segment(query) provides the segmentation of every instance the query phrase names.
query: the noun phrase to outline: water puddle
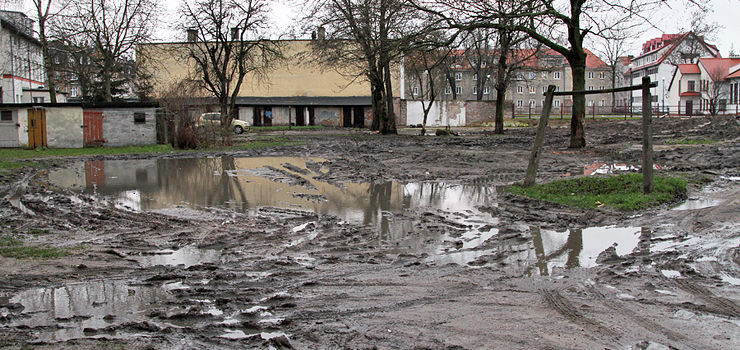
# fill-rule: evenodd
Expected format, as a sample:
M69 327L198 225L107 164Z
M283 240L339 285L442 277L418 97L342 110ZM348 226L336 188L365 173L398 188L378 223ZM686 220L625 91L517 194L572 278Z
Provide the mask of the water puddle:
M550 275L554 269L560 268L593 267L598 265L597 260L601 253L614 246L614 254L618 257L630 254L638 245L643 229L636 227L619 227L607 226L567 230L562 232L532 228L534 234L533 243L537 262L532 273L542 275Z
M416 232L413 221L404 216L407 210L427 211L435 215L450 216L448 212L464 213L448 219L455 222L452 226L464 227L468 234L464 239L469 249L478 234L474 228L492 224L493 218L475 209L482 205L491 205L489 197L495 196L495 188L491 186L438 183L346 183L335 185L318 179L327 171L320 166L324 159L295 157L252 157L246 158L218 157L208 158L92 161L80 162L67 169L57 170L49 173L49 181L61 188L73 189L82 193L102 196L120 207L138 211L157 210L174 210L183 207L204 211L224 210L255 214L286 215L303 212L332 215L352 223L373 226L385 241L398 239L410 232ZM288 210L283 213L275 208Z
M636 172L640 170L640 168L636 166L630 164L620 163L612 163L599 162L591 164L585 166L581 169L578 169L572 173L568 173L567 175L607 175L623 173L628 172ZM660 170L662 166L656 165L652 166L656 170Z
M689 199L683 203L671 209L674 210L694 210L712 207L719 205L723 201L711 199Z
M217 250L200 249L194 246L187 246L177 250L165 250L141 253L137 255L129 255L130 259L138 262L143 267L150 267L160 265L167 265L172 266L183 265L187 267L208 263L217 263L221 261L221 252Z

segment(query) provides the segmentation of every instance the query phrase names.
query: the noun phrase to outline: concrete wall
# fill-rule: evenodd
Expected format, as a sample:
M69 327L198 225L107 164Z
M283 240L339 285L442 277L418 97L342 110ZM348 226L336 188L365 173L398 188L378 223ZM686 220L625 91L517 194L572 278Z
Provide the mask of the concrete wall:
M316 107L315 110L315 125L335 127L342 127L341 108L337 107Z
M494 122L496 101L435 101L428 115L426 126L430 127L459 126L471 126ZM401 101L401 105L399 109L398 126L414 126L423 123L423 109L421 101ZM511 118L511 108L504 108L504 118Z
M18 122L18 115L17 110L11 110L12 116L12 121L0 121L0 147L12 147L14 148L19 146L19 135L21 128Z
M47 140L49 147L58 148L79 148L83 147L83 115L83 109L80 107L65 107L63 108L46 108L46 118ZM26 136L26 144L28 142Z
M144 145L151 145L156 144L156 127L155 108L122 108L120 109L103 109L104 120L103 121L103 137L108 141L105 146L121 146ZM134 115L136 112L145 113L145 123L134 123Z

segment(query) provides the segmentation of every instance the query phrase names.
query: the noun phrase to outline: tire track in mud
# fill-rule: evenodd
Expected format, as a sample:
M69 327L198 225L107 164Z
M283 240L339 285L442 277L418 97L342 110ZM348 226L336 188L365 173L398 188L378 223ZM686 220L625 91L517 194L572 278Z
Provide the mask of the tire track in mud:
M687 280L682 280L670 280L673 285L699 299L707 304L703 307L697 304L696 308L697 310L735 318L740 318L740 306L731 300L721 297L716 296L709 290L697 284L694 284Z
M562 295L559 291L551 289L540 289L539 293L544 299L547 305L549 306L568 320L588 330L592 333L599 334L596 337L592 336L592 339L596 341L603 339L603 337L611 338L610 341L618 339L620 335L599 322L590 318L586 317L576 310L568 299Z
M605 306L619 314L628 318L641 327L649 332L662 335L672 342L669 346L673 349L701 349L705 347L694 344L689 344L691 340L684 335L673 331L664 327L663 326L635 313L629 309L611 300L593 286L588 286L588 291ZM645 340L643 339L632 339L633 343L627 345L633 345L638 341Z

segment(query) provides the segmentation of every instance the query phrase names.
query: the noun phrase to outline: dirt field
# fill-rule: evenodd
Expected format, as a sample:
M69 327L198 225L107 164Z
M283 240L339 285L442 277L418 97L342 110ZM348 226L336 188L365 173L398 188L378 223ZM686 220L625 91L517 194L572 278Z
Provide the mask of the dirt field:
M497 188L523 179L535 128L509 129L505 136L495 136L482 129L459 130L460 137L413 136L411 129L392 137L347 130L278 133L298 143L292 146L233 153L158 155L156 159L234 157L315 157L322 160L254 169L244 187L265 180L308 191L294 196L315 203L332 203L331 194L311 194L315 186L349 190L388 183L390 191L404 184L446 184L440 190L485 189L472 207L413 202L414 194L404 198L400 206L379 199L377 215L363 222L332 214L278 206L259 206L241 211L222 206L175 205L154 210L126 209L104 196L63 188L52 182L54 172L70 169L76 161L102 161L98 158L44 160L44 170L26 170L2 178L0 217L3 236L23 240L24 244L64 248L70 255L54 259L0 259L0 347L52 349L663 349L740 349L740 121L733 118L656 119L654 123L657 174L681 175L691 180L688 204L681 208L663 207L640 212L573 209L498 193ZM640 166L640 121L603 121L587 123L587 150L568 150L568 128L556 126L549 128L538 183L584 173L584 167L596 163ZM139 157L113 157L105 160L144 160ZM713 141L705 144L685 144L686 140ZM366 201L374 203L375 193L368 190Z

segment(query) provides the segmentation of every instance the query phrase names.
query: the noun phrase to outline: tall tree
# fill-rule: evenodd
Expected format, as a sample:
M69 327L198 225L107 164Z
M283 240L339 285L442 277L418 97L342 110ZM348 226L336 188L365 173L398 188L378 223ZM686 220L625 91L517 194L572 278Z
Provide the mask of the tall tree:
M328 66L333 67L342 73L355 79L367 79L370 85L373 110L373 120L372 129L379 130L381 134L393 134L397 133L393 99L392 69L399 61L404 52L408 51L419 37L423 37L426 32L423 28L426 24L420 17L420 13L402 0L315 0L311 5L312 10L308 18L321 29L314 42L316 58Z
M46 85L50 92L50 103L57 103L56 94L56 89L55 68L50 50L50 41L52 41L51 33L49 25L53 24L55 19L64 11L69 3L68 0L31 0L35 11L37 23L39 28L39 40L41 44L41 49L43 57L43 64L46 76Z
M99 69L97 76L102 86L103 96L104 101L112 101L114 86L114 82L117 78L117 73L121 71L120 62L124 62L132 57L135 45L148 40L152 33L157 17L157 3L153 0L81 0L73 3L71 15L65 19L65 25L64 29L66 38L75 47L92 47L94 51L92 58Z
M625 80L624 75L626 67L623 61L629 52L633 43L634 33L628 28L621 28L615 27L608 36L600 38L596 43L596 50L604 60L610 69L611 89L615 88L622 85L622 81ZM612 110L617 104L618 97L616 92L612 92ZM619 93L624 97L630 96L630 93ZM662 99L666 99L663 95Z
M182 22L178 26L187 30L195 39L188 43L185 58L194 64L196 70L194 79L202 81L203 87L217 98L220 110L222 127L227 128L236 116L236 99L248 75L258 81L265 78L269 69L283 59L282 45L278 42L260 38L267 25L267 15L270 3L266 0L195 0L184 2L181 7Z
M509 6L501 7L494 1L466 0L410 0L415 2L417 6L446 20L452 28L467 30L482 28L490 28L500 30L512 30L525 33L549 48L561 54L568 60L573 79L573 90L580 91L585 90L586 63L587 55L584 49L585 38L590 34L600 35L609 29L630 22L632 17L644 20L647 13L664 2L649 0L638 1L634 0L570 0L566 3L556 0L526 0L518 2L510 2ZM576 94L573 97L570 148L581 148L586 146L584 129L585 119L585 95ZM523 21L509 22L513 19L523 19Z

